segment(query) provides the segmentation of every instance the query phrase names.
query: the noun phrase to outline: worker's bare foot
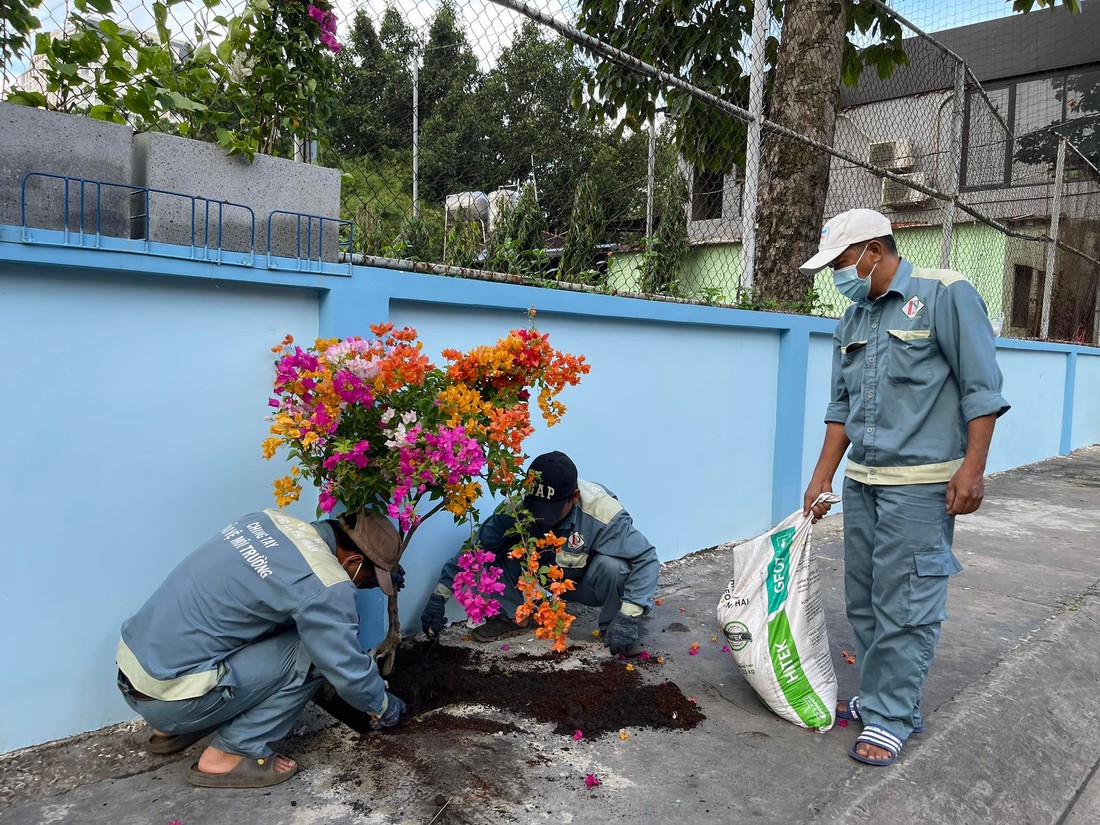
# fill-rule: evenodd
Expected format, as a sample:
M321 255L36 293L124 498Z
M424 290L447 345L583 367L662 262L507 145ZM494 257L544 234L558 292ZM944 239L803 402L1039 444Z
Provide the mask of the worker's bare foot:
M877 760L886 760L891 758L891 753L883 748L861 742L857 742L856 747L856 753L862 757Z
M245 759L244 755L228 753L210 746L202 754L198 762L198 772L213 775L225 774L233 770ZM281 756L276 756L274 768L275 773L284 773L294 768L296 764L295 761Z

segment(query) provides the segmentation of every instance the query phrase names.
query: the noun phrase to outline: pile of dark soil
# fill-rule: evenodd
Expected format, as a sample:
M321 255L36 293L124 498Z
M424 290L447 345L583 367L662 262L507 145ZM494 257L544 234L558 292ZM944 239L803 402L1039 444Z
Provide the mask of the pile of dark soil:
M645 684L638 670L628 671L622 662L610 659L601 664L569 670L557 668L553 657L517 656L514 668L510 659L492 660L481 651L420 641L404 645L398 650L395 667L388 679L390 691L407 702L410 716L414 717L450 705L463 703L487 705L555 725L555 732L571 736L577 729L590 738L627 728L691 729L705 717L674 683ZM367 732L370 717L352 708L329 691L318 694L318 704L357 731ZM436 716L426 719L430 724L459 725L469 729L478 727L473 720L448 717L446 722ZM515 727L493 723L496 730ZM411 726L402 726L394 729L397 733Z

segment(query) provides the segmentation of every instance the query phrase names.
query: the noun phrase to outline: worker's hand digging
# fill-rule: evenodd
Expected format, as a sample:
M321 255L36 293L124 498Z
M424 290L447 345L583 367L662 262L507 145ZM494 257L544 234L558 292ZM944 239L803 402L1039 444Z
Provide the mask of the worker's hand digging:
M437 637L446 624L444 616L445 612L445 600L443 596L434 592L429 599L421 617L422 629L429 638Z
M387 691L386 695L388 702L385 710L377 719L370 721L370 728L376 731L392 727L398 724L406 709L406 704L398 697Z
M624 614L620 612L614 618L603 634L605 643L609 646L611 654L625 656L636 655L640 651L638 622L636 618Z

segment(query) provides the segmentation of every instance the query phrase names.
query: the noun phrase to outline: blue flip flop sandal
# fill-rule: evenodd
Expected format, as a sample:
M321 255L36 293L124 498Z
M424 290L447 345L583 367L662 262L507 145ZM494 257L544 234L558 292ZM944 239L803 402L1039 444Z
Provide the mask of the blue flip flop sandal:
M888 730L876 725L866 725L848 754L855 760L872 766L883 767L892 765L896 760L902 747L902 741ZM889 757L882 759L876 759L861 755L857 751L857 746L862 743L884 749L889 753Z

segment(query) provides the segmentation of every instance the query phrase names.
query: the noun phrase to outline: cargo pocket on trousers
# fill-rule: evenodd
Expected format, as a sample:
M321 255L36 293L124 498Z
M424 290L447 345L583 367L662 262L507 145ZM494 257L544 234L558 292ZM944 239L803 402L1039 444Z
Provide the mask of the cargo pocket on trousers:
M914 552L914 568L909 575L909 602L906 626L914 627L942 622L947 618L946 604L948 577L961 571L962 567L950 551L938 549Z

